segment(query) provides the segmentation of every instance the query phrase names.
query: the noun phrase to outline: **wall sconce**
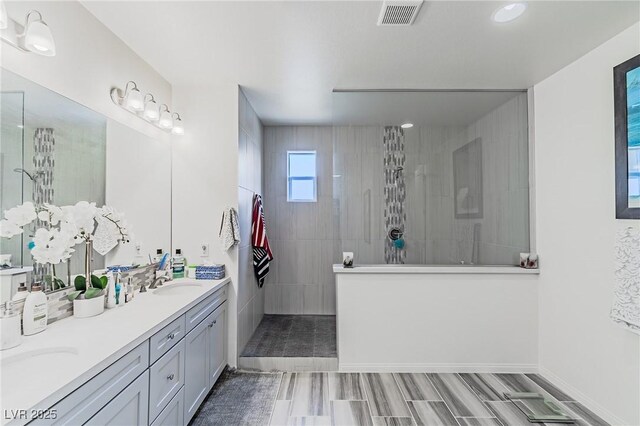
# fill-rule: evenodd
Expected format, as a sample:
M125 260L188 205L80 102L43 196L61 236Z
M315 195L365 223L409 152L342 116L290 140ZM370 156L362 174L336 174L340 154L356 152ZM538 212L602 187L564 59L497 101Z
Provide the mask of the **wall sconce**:
M111 99L117 105L140 118L161 129L179 135L184 134L184 129L180 115L177 112L172 114L166 103L159 106L154 97L150 92L143 96L134 81L130 81L126 83L124 90L113 86L110 92ZM174 121L174 116L177 117Z
M52 33L39 11L35 10L30 11L26 16L24 26L8 17L4 3L0 1L0 36L2 40L22 51L35 53L44 56L55 56L56 52L56 48Z

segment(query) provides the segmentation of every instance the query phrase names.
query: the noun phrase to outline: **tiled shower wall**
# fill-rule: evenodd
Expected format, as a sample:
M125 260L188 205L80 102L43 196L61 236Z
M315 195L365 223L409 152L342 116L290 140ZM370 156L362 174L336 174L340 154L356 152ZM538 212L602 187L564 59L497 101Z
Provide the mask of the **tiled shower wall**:
M254 193L262 194L263 188L263 126L243 92L239 89L239 184L238 191L239 207L238 211L241 242L239 246L238 309L238 346L239 352L243 349L264 315L264 303L265 288L259 289L253 272L251 240L250 241L251 229L252 201ZM268 235L273 234L267 227Z
M332 264L340 261L339 238L335 231L337 224L334 213L333 186L333 158L332 127L294 126L265 127L265 193L264 204L268 233L275 258L265 284L265 312L272 314L335 314L335 288ZM288 203L286 197L286 155L288 150L313 150L317 151L318 197L316 203Z
M402 179L406 189L404 233L405 243L404 264L448 264L471 263L474 225L479 224L479 264L517 264L518 253L529 250L527 108L526 94L521 94L468 126L441 126L415 127L404 131L404 147L405 161ZM384 126L341 126L335 128L334 153L334 196L339 219L339 251L354 251L356 264L385 264L386 229L384 219L384 202L385 174L383 165L384 149L383 142ZM483 217L476 219L456 219L454 213L453 152L477 138L482 138L483 187L484 207Z

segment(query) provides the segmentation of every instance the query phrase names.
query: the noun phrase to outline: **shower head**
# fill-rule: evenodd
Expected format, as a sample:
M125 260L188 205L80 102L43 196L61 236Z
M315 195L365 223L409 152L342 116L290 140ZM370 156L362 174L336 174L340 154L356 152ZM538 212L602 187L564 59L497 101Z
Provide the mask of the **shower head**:
M29 172L22 168L15 168L13 171L17 173L21 173L24 174L29 177L29 178L32 182L36 182L38 177L43 173L41 171L36 173L35 175L30 174Z

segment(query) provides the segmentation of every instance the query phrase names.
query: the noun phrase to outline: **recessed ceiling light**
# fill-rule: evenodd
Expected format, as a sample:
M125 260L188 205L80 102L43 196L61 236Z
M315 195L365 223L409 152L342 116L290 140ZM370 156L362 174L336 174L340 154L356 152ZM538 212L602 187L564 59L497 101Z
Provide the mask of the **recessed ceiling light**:
M512 3L505 6L499 8L493 13L492 18L494 22L500 23L504 23L512 21L518 18L524 13L527 8L527 4L522 2L517 3Z
M408 122L403 124L402 123L401 128L406 129L411 128L413 127L413 123L410 123Z

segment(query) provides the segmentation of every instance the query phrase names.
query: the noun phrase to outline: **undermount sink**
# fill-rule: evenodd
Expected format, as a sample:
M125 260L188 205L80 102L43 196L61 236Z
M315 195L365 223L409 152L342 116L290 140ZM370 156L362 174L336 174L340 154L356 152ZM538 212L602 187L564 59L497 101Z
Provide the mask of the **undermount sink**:
M186 293L189 293L202 287L202 284L196 283L183 283L179 284L173 284L157 288L152 290L153 294L158 295L174 295Z
M50 347L52 348L47 348L28 351L1 359L2 368L10 367L14 367L15 364L27 362L31 365L36 365L41 363L40 361L44 362L48 365L55 365L62 360L67 360L71 357L78 356L78 349L71 347Z

